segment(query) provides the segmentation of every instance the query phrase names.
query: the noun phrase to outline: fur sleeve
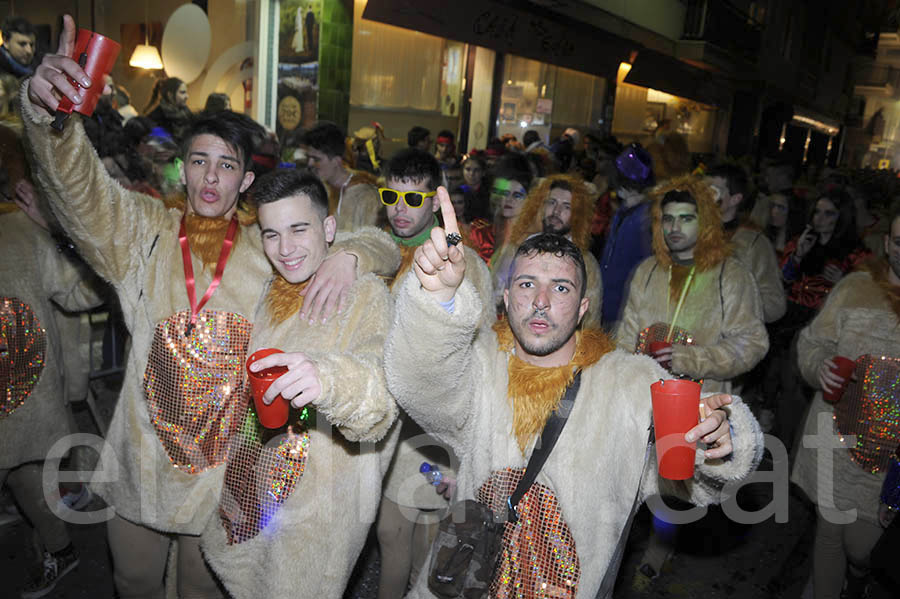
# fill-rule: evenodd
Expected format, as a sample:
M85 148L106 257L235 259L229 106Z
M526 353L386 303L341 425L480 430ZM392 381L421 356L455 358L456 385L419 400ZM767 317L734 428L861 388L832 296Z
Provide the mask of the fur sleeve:
M368 184L359 184L348 187L345 191L345 196L340 209L349 211L346 230L357 230L363 227L375 227L378 220L379 213L382 207L377 188Z
M346 311L347 317L339 320L340 334L349 337L339 343L341 350L318 355L309 354L318 367L322 393L314 406L351 441L378 441L387 433L398 414L397 406L386 385L382 356L390 315L389 297L386 287L371 274L359 281L352 291L351 305Z
M770 241L763 234L758 234L749 250L748 265L757 283L761 299L765 323L773 322L781 318L786 313L786 299L779 266L774 249Z
M164 204L157 199L124 189L108 175L84 132L80 117L73 113L62 132L56 132L48 126L48 120L26 100L22 105L25 144L30 153L35 182L42 195L48 202L53 213L78 248L79 252L101 277L117 284L129 276L142 261L141 242L166 219ZM20 93L27 94L27 82Z
M44 287L48 292L50 299L65 311L76 312L92 309L102 304L104 300L102 293L102 283L86 265L75 258L70 257L59 251L54 247L49 247L43 250L42 263L42 279Z
M392 324L385 346L385 367L389 388L400 405L425 431L447 441L456 452L464 446L467 420L472 413L475 394L481 391L481 381L475 380L478 374L473 353L473 344L482 314L483 304L466 272L466 278L456 293L453 313L449 313L422 289L414 273L410 271L399 284Z
M632 354L636 349L640 329L640 317L642 310L640 299L646 295L641 287L646 286L650 270L655 262L655 258L651 256L643 261L636 269L631 278L628 288L626 301L622 316L614 335L617 347Z
M853 274L846 277L837 284L830 294L821 310L816 316L799 334L797 349L799 366L804 379L814 388L819 389L821 386L818 380L818 370L825 359L836 356L841 326L841 314L849 297L867 275L863 274Z
M683 373L695 379L711 378L721 380L728 380L753 368L765 355L769 346L768 335L764 325L760 299L755 282L749 270L735 260L728 259L724 266L722 286L723 313L720 338L714 345L677 345L672 348L672 372Z
M751 474L758 466L762 458L764 447L763 434L755 418L749 409L738 396L732 396L732 404L723 408L728 414L729 422L733 430L732 437L733 452L728 460L719 459L707 460L702 449L697 448L694 478L687 481L673 481L664 479L656 475L657 467L655 452L651 452L651 463L647 472L654 475L646 477L645 497L655 493L675 495L697 506L704 506L721 503L732 494L725 488L726 484L741 481Z
M400 250L388 234L373 227L364 227L354 232L339 232L332 248L332 252L343 250L357 257L357 268L358 276L371 272L379 276L390 277L394 275L399 267L401 258Z

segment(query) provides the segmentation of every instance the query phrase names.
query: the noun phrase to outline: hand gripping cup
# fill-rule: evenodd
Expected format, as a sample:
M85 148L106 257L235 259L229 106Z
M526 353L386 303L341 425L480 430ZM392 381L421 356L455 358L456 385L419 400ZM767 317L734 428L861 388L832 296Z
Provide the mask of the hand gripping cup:
M655 358L656 353L662 349L671 348L672 344L666 341L654 341L649 344L648 350L651 357ZM671 359L670 359L660 364L660 365L667 370L671 371Z
M288 370L286 366L279 366L252 373L249 367L256 361L270 355L283 352L278 349L268 348L258 350L251 355L247 362L247 371L256 412L261 424L265 427L271 429L276 429L285 425L288 419L290 404L280 395L275 398L271 404L266 405L263 401L263 396L271 384Z
M82 103L76 106L67 97L63 97L59 103L52 126L58 130L62 130L64 121L73 110L87 116L92 115L105 85L105 76L110 73L120 51L121 47L118 43L106 37L86 29L79 29L75 43L73 59L77 61L90 79L92 84L89 88L85 88L79 83L69 78L71 84L81 89Z
M839 401L849 383L856 366L856 362L845 357L841 356L836 356L831 359L837 367L832 369L832 373L836 374L844 379L844 383L837 388L832 388L832 390L827 392L823 391L823 399L827 402L832 404Z
M651 385L651 393L659 475L669 480L684 480L693 478L696 443L689 443L684 440L684 435L692 428L698 424L701 385L693 381L670 379L660 381Z

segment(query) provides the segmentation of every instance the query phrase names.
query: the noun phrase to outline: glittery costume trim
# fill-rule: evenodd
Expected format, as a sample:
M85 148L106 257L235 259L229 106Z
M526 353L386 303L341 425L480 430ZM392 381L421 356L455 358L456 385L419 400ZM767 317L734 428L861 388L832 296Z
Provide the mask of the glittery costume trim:
M668 325L664 323L654 323L642 331L639 335L635 351L636 354L643 354L650 355L649 350L650 343L658 341L664 341L668 332ZM672 334L671 343L674 345L693 345L694 341L692 335L687 331L679 327L675 327Z
M834 416L835 426L842 439L846 435L856 435L856 444L849 448L850 458L862 468L872 473L881 472L889 467L892 454L900 441L900 358L867 355L859 356L854 374L855 379L850 382L841 398L834 406Z
M575 598L580 578L580 564L572 535L562 515L558 501L552 490L543 485L535 483L518 504L519 521L505 524L501 557L490 591L490 598L502 599ZM512 494L525 469L507 469L494 472L478 491L476 499L496 511L504 511L507 498Z
M40 377L44 367L47 347L46 331L29 305L16 298L8 297L0 297L0 388L3 394L0 398L0 420L6 418L26 401Z
M253 408L248 411L241 432L233 439L227 462L224 485L219 507L220 518L227 535L229 545L243 542L253 538L266 527L293 491L305 469L310 440L308 432L294 433L290 427L280 434L264 429L260 424Z
M244 317L232 313L204 310L198 314L196 324L190 336L185 336L185 330L190 320L190 313L186 309L157 324L144 377L144 393L151 422L172 464L184 473L197 474L224 462L229 440L236 431L246 412L248 401L243 391L245 381L243 365L246 357L252 325Z

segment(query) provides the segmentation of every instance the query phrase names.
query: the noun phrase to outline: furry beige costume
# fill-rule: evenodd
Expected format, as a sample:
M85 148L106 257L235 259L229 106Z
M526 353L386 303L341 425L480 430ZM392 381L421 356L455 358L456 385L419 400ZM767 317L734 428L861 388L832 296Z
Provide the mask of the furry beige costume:
M343 187L327 186L329 194L329 214L335 215L338 231L353 231L366 226L376 226L382 211L382 206L376 185L377 181L376 177L370 173L360 171L350 170L350 177Z
M571 189L571 231L569 237L581 250L584 258L587 276L585 296L590 300L589 308L583 320L583 328L600 328L602 299L603 295L602 278L598 262L590 251L591 235L590 229L594 207L594 199L584 181L572 175L559 174L549 176L541 180L529 193L519 215L513 223L509 242L500 249L496 260L492 260L494 283L493 295L495 304L502 305L503 292L507 286L514 257L519 245L532 235L541 232L544 204L550 193L552 184L556 182L566 183Z
M524 561L530 544L541 548L527 567L518 568L509 558L502 561L496 596L521 592L533 596L594 598L638 490L651 416L649 385L666 374L651 359L612 350L583 370L580 390L564 431L532 488L520 504L520 513L528 514L515 525L507 525L505 551L519 554ZM495 335L477 333L483 302L467 278L456 292L454 312L449 313L423 290L412 273L402 281L385 350L386 377L399 404L426 430L451 446L460 459L456 500L479 498L497 507L512 490L534 447L536 435L522 452L514 428L514 415L508 395L509 386L508 365L512 357ZM656 493L661 485L701 506L721 500L717 487L724 481L742 478L753 469L762 452L762 436L750 412L737 399L730 409L735 448L731 462L704 462L699 452L696 479L675 484L658 480L652 455L640 494L642 498ZM424 575L408 597L431 597ZM506 576L524 586L515 590L503 587ZM526 543L519 535L534 533Z
M863 370L857 369L857 384L887 383L898 378L897 362L900 358L900 290L894 287L892 293L886 284L884 261L873 272L852 273L839 282L829 296L820 313L800 334L798 344L799 363L803 376L810 385L819 388L818 371L824 359L842 355L854 361L869 355L879 362L882 356L893 359L893 378L888 377L889 369L879 377L867 376ZM877 512L881 487L886 471L883 466L879 469L873 456L867 455L857 463L849 450L854 447L846 444L845 449L829 450L833 458L833 468L818 456L816 449L800 445L791 479L800 486L815 503L829 507L830 498L819 498L817 490L833 488L834 507L840 510L856 509L860 519L879 525ZM823 401L821 388L817 392L807 414L804 435L816 435L822 414L826 423L831 423L837 406L847 402L852 389L848 388L843 398L834 406ZM884 443L884 452L888 458L896 444ZM895 395L892 409L896 411L898 400ZM890 432L890 422L881 421ZM839 434L836 422L833 434ZM898 435L895 421L893 434Z
M59 251L49 234L35 225L24 213L18 211L0 216L0 253L5 257L0 262L0 348L0 382L3 396L0 400L0 470L8 470L29 462L42 461L55 443L71 432L64 400L63 371L63 349L66 344L60 337L52 301L68 311L88 309L99 304L99 298L85 285L79 268Z
M730 379L752 369L764 356L768 348L768 339L756 284L750 271L728 253L730 249L725 241L720 217L709 187L693 177L679 179L653 192L653 255L643 261L633 274L623 315L616 336L618 347L632 352L647 353L649 342L665 337L667 329L674 324L672 371L703 382L703 391L730 392ZM688 189L696 201L700 230L694 252L695 272L676 323L672 322L683 287L688 284L690 267L674 264L663 238L661 222L661 199L671 189Z
M752 274L759 290L765 323L773 322L784 316L786 309L786 302L784 288L780 269L775 251L769 239L760 231L742 225L735 230L731 240L733 247L733 256L743 263Z
M203 535L203 553L233 597L341 597L379 506L381 482L397 442L398 427L391 427L399 411L384 382L382 354L390 316L389 296L384 284L373 275L366 275L351 287L346 309L326 324L310 324L288 315L285 320L273 316L270 302L258 313L250 350L268 347L303 352L317 364L323 394L313 403L319 419L316 427L304 432L299 426L294 432L261 447L267 437L252 410L247 415L240 437L236 438L229 454L218 518L212 519Z
M108 176L90 144L77 117L70 120L62 133L50 132L49 118L25 102L22 107L27 143L33 153L36 181L62 224L89 265L116 289L132 340L124 383L92 486L124 518L162 532L200 535L215 510L222 485L227 444L242 422L246 406L243 369L252 326L251 320L272 272L262 249L256 224L241 224L221 284L199 315L192 335L184 335L190 312L178 235L182 211L167 208L159 200L124 189ZM196 218L187 220L198 299L209 286L227 223L219 219ZM396 250L379 231L370 230L354 244L360 272L373 271L368 250L381 248L374 261L392 268L398 263Z

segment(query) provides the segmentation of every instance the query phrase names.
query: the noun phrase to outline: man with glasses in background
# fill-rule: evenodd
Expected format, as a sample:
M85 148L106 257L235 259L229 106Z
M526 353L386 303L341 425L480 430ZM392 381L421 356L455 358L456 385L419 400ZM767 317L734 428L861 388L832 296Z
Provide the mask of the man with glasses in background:
M453 490L453 484L442 483L439 487L431 486L420 472L420 466L426 462L438 468L446 480L455 477L449 450L437 440L429 437L404 412L399 416L402 424L399 444L383 484L383 495L377 523L377 533L381 555L382 570L379 583L379 599L392 599L405 595L408 582L413 582L421 568ZM415 251L435 234L444 235L437 214L439 206L436 190L441 181L441 168L435 156L415 148L407 148L395 154L385 168L385 186L379 189L381 201L385 206L391 235L400 248L402 257L394 282L412 268ZM486 331L495 320L491 297L491 279L485 263L472 248L464 247L467 270L483 302L481 328Z

